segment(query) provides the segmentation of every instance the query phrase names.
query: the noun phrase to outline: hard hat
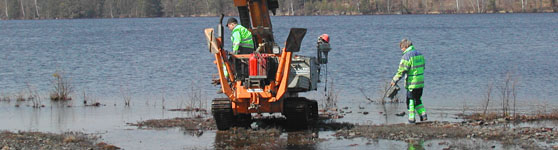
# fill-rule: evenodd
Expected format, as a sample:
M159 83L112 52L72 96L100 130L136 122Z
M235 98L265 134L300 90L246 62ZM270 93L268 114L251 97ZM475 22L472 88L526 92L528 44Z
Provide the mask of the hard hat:
M328 34L323 34L319 37L322 39L326 42L329 43L329 38Z

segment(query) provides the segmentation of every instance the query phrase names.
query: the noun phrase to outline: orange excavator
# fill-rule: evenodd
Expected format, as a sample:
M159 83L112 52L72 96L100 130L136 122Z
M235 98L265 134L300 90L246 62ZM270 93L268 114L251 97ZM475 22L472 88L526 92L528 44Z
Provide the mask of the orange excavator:
M275 14L278 4L278 0L234 0L234 5L238 8L240 24L250 30L253 36L256 48L252 54L230 54L224 48L224 35L222 22L225 15L221 15L220 21L217 27L218 32L216 37L213 28L204 29L209 49L215 58L215 62L218 72L218 79L214 80L221 86L220 91L227 97L223 98L215 98L212 102L212 113L219 130L226 130L234 126L245 126L251 124L252 114L270 113L280 113L286 117L287 125L293 127L306 127L318 119L318 105L317 101L298 96L298 93L317 90L321 67L327 64L327 55L330 50L329 39L326 33L318 38L317 57L313 57L293 55L293 52L300 51L302 41L307 30L303 28L291 28L284 49L275 43L269 11Z

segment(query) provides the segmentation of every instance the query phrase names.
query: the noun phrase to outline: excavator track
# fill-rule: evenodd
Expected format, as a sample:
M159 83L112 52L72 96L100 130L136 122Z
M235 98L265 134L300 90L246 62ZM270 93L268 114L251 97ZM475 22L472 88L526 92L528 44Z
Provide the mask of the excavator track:
M318 108L318 102L315 100L308 100L309 102L310 118L312 119L311 121L315 122L319 119Z
M227 130L234 125L234 120L235 120L232 108L231 101L227 98L215 98L212 102L212 113L216 123L218 131L219 130Z
M303 97L295 97L291 98L286 98L284 102L284 109L283 114L287 119L287 126L290 128L306 128L317 120L318 116L318 112L317 103L315 100L309 100Z

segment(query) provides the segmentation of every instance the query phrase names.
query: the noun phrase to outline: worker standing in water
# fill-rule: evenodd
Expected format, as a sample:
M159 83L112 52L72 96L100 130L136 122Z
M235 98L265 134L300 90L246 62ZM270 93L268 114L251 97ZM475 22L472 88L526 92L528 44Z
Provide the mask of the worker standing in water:
M234 54L249 54L253 52L254 50L254 44L251 32L246 28L241 25L239 25L237 20L232 17L228 19L227 24L228 29L232 31L231 39L232 43L232 50Z
M415 123L415 110L419 116L421 121L427 121L427 114L421 99L423 91L424 83L424 78L425 60L423 56L419 51L415 49L411 41L407 39L402 39L399 45L403 53L402 59L401 59L398 70L391 82L391 86L395 86L402 77L406 75L405 80L405 87L407 90L407 96L406 101L408 112L408 119L409 123Z

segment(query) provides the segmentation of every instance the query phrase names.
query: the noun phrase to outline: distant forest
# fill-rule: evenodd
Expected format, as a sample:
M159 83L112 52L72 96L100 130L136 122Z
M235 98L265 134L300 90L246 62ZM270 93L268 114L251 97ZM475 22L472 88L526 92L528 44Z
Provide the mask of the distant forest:
M222 13L229 15L236 15L238 10L234 7L233 0L0 0L0 19L60 19L83 18L119 18L142 17L177 17L200 16L216 16ZM506 13L529 12L558 12L558 7L557 0L279 0L279 8L276 15L358 15L381 14L429 14L452 13Z

